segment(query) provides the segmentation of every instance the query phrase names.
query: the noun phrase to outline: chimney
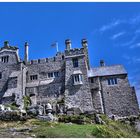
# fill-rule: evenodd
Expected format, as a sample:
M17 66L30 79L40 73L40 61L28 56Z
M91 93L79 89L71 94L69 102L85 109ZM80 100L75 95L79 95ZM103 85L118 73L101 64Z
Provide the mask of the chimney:
M7 48L9 47L9 42L7 41L4 42L4 47Z
M82 39L81 44L82 42L82 47L84 48L88 47L88 41L86 39Z
M69 39L67 39L65 40L66 50L70 50L71 48L71 40Z
M29 58L28 53L28 48L29 46L27 42L25 42L25 57L24 60L26 65L28 61L28 56Z
M100 65L101 67L105 66L105 64L104 60L100 60Z

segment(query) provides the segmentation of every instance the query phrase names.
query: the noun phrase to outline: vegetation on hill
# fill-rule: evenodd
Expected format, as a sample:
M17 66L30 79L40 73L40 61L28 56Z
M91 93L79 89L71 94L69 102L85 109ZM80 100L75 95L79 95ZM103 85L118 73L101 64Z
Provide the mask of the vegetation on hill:
M48 122L35 119L30 119L26 121L8 122L1 121L0 124L0 130L2 130L7 133L7 137L10 137L10 132L9 134L8 132L9 128L12 128L19 129L27 127L32 129L32 131L28 132L27 138L28 137L33 136L39 138L90 138L94 137L99 138L135 138L140 137L140 133L136 132L136 131L133 125L123 123L123 122L118 121L114 121L109 119L104 115L103 114L102 118L105 123L106 124L94 124L96 123L91 124L87 122L86 124L65 123L59 122ZM0 137L2 137L2 132L0 132ZM19 138L20 136L23 133L19 133ZM16 136L15 136L11 135L13 137L18 137Z

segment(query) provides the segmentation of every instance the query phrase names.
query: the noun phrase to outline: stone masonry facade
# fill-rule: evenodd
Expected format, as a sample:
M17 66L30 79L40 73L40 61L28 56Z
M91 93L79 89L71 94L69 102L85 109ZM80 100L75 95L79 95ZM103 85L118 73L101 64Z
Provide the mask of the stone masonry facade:
M28 50L29 46L27 42L25 44L25 57L22 61L18 53L19 49L13 46L10 46L8 41L4 41L4 46L0 48L0 104L11 104L12 102L16 102L16 105L22 108L24 107L24 96L28 96L30 98L31 102L30 106L44 105L50 103L53 107L54 110L58 104L67 110L73 108L79 108L83 112L94 112L103 113L109 116L113 115L122 116L139 115L139 107L134 87L131 87L129 83L127 73L123 66L121 65L106 66L103 60L100 61L100 66L93 68L90 66L88 52L88 43L86 39L81 39L82 47L73 49L71 47L71 40L67 39L65 42L66 48L64 52L57 52L53 58L47 58L35 60L28 60L28 56L29 54Z

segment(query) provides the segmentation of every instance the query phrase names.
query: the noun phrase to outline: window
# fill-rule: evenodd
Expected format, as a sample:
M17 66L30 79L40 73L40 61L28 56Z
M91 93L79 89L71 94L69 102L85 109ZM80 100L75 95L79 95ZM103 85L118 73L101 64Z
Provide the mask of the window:
M73 61L73 65L74 69L76 67L78 67L78 58L75 58L71 61Z
M62 55L62 60L64 60L64 55Z
M59 77L59 72L54 72L54 77Z
M52 73L48 73L48 78L52 78L53 77L53 73L51 72Z
M46 64L48 62L48 58L46 58Z
M31 60L31 64L33 64L33 60Z
M95 79L92 77L91 76L90 82L93 83L95 82Z
M109 79L108 80L108 85L114 85L118 83L117 80L117 78L111 78Z
M31 75L30 78L31 81L36 80L38 79L38 75Z
M38 63L40 63L40 59L38 59Z
M77 74L73 75L73 83L74 85L83 84L83 82L82 75L80 74Z
M56 72L52 72L48 73L48 78L52 78L59 77L59 72L57 70Z
M1 62L6 63L8 63L9 59L9 56L4 56L2 57L1 58Z
M0 71L0 79L2 79L2 73Z

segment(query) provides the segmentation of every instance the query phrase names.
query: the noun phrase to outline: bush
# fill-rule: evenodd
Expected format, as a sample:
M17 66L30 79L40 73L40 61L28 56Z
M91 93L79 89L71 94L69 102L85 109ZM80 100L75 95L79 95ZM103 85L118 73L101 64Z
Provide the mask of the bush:
M62 115L58 117L58 121L60 122L69 123L70 122L78 124L91 123L91 119L87 117L86 117L83 115L73 115L69 116L65 115Z
M25 96L23 97L24 103L24 109L27 110L27 108L31 103L30 97L29 96Z
M15 103L11 103L13 104L8 104L4 106L9 107L10 107L12 111L13 110L18 110L18 108Z

